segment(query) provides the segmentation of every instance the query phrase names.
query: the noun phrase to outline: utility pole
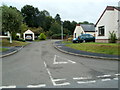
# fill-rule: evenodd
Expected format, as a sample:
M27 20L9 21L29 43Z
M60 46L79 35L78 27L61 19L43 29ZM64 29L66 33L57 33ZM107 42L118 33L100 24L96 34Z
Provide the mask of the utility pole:
M120 39L120 12L118 10L118 39ZM120 0L118 3L118 7L120 7Z
M63 42L63 22L61 20L61 39Z

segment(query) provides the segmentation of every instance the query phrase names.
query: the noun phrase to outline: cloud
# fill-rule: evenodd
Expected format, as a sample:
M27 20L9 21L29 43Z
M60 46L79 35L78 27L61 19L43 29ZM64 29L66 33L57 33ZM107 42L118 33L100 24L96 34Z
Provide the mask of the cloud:
M41 10L45 10L49 11L52 16L53 16L54 18L57 13L61 15L62 20L70 20L70 21L74 20L79 22L84 21L89 21L95 23L107 5L112 5L112 6L116 5L117 6L119 0L3 0L2 3L13 6L17 7L20 10L24 5L28 4L29 5L33 5L34 7L38 7L41 12Z

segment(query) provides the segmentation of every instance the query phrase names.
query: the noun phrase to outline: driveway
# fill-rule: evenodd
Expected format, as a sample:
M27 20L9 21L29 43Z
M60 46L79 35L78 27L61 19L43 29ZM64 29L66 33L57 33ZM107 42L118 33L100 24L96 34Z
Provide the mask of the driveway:
M97 59L81 57L69 55L64 53L60 52L54 48L52 44L55 40L49 40L47 41L35 42L22 49L22 50L15 54L7 57L2 58L2 85L0 88L6 88L4 87L13 88L42 88L40 87L49 88L118 88L118 76L120 75L118 72L118 61L106 60Z

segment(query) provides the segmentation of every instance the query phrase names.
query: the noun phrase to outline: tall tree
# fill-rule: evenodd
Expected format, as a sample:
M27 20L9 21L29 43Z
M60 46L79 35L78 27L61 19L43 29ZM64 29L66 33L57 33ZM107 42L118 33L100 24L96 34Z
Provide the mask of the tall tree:
M68 32L69 36L71 34L73 34L73 32L76 26L77 22L73 21L71 23L68 19L67 21L64 21L63 24L63 29L64 27L66 31L65 32L69 31Z
M61 25L56 22L55 22L51 25L50 32L52 32L52 36L54 34L60 34L61 32Z
M25 5L21 10L22 14L24 17L24 22L30 27L38 27L39 26L37 22L38 18L36 17L38 17L40 13L38 9L39 8L34 8L33 6L29 5Z
M23 19L22 15L18 12L18 10L4 5L0 7L1 9L2 7L2 29L4 32L8 31L14 35L16 34L14 33L21 32L20 28L21 30L21 26Z
M71 33L72 35L74 31L76 26L77 22L73 21L71 23Z
M61 19L59 14L56 14L55 18L54 18L57 23L61 24Z
M49 30L51 26L54 22L54 19L50 16L46 16L48 17L45 17L43 28L44 28L44 31L49 31Z
M44 11L41 11L46 17L51 15L50 14L47 10L42 10Z

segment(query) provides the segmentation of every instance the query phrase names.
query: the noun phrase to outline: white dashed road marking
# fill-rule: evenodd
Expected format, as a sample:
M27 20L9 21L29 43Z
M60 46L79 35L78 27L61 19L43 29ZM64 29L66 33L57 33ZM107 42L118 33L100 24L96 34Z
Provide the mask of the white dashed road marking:
M120 76L120 74L115 74L116 76Z
M13 85L9 86L1 86L0 89L9 88L16 88L16 86L15 85L11 86Z
M117 78L112 78L115 80L120 80Z
M103 79L100 81L108 81L112 80L108 78L107 79Z
M72 79L77 80L87 79L91 79L91 77L76 77Z
M41 84L39 85L28 85L27 88L38 88L45 87L47 85L45 84Z
M110 77L112 75L104 75L100 76L96 76L99 78L102 77Z
M88 81L82 82L84 81L79 81L76 83L80 84L89 83L95 83L97 81L94 80L92 81Z
M59 82L59 81L65 81L66 79L64 78L63 79L53 79L53 78L48 68L47 68L47 64L44 62L44 64L48 73L52 83L54 86L65 86L65 85L70 85L70 83L69 82L63 82L63 83L58 84L56 82ZM77 82L78 84L87 84L87 83L89 84L90 83L92 84L92 83L96 83L97 82L96 80L91 80L90 82L89 79L92 79L92 77L74 77L73 80L77 80ZM120 74L114 74L113 76L115 76L113 79L110 79L110 76L112 76L112 75L101 75L101 76L95 76L99 78L105 78L105 79L101 79L101 81L105 82L105 81L110 81L110 80L119 80L119 78L117 77L116 76L119 76ZM39 85L28 85L27 88L42 88L42 87L46 87L46 84L39 84ZM9 86L0 86L0 89L4 89L4 88L16 88L17 86L14 85L9 85ZM85 80L85 81L80 81L80 80ZM107 77L106 79L105 77ZM86 80L88 80L86 81ZM79 81L78 80L79 80Z
M65 82L60 84L56 84L56 82L61 81L67 80L65 79L53 79L53 78L48 68L47 69L47 65L44 60L44 64L45 66L47 71L52 83L54 86L61 86L66 85L70 85L70 83L69 82Z

